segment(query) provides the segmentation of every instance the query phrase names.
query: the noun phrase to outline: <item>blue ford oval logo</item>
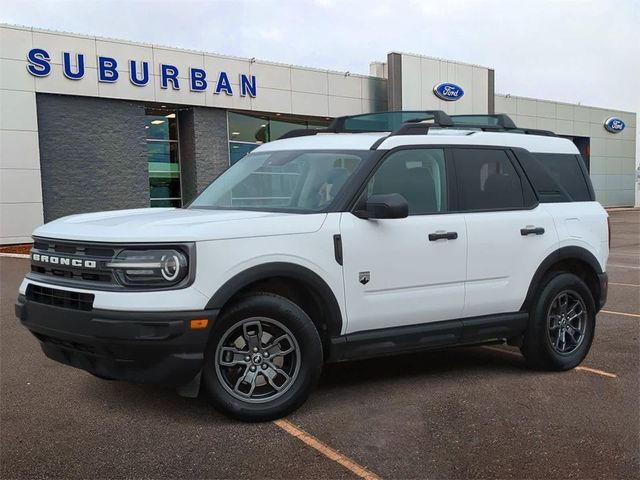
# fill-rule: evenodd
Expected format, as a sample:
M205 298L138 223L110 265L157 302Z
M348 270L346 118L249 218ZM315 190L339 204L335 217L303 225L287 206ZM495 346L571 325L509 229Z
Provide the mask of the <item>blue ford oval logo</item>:
M611 117L605 120L604 126L607 131L614 133L619 133L624 130L625 126L625 122L619 118L615 117Z
M434 86L433 91L436 96L443 100L448 101L455 101L460 99L464 94L464 90L459 86L452 83L448 83L440 83Z

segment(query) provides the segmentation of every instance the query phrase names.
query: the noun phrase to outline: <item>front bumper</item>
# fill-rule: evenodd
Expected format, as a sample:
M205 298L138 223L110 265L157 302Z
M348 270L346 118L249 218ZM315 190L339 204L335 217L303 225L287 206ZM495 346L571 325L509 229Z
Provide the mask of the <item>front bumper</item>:
M92 373L98 376L138 383L148 383L169 386L178 386L189 382L201 369L210 329L218 314L218 310L163 312L131 312L95 309L87 311L50 305L27 299L25 295L19 295L15 308L16 315L21 321L38 339L45 354L51 359ZM189 324L191 319L208 319L208 325L206 329L191 330Z

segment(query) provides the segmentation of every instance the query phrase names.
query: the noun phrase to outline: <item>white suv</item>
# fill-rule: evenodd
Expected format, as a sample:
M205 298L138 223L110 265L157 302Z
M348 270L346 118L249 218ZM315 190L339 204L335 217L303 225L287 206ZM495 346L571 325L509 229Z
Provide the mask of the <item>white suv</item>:
M196 395L201 381L214 404L229 415L246 420L267 420L287 414L302 404L315 386L324 363L444 347L504 341L519 346L532 367L563 371L577 366L588 352L593 339L596 315L607 296L608 215L595 198L585 164L573 142L548 132L517 129L506 115L449 117L441 111L370 114L336 119L328 129L289 132L286 138L260 146L221 175L186 208L126 210L70 216L47 224L35 230L31 270L21 285L16 311L23 324L38 338L46 356L104 378L179 387L183 394Z

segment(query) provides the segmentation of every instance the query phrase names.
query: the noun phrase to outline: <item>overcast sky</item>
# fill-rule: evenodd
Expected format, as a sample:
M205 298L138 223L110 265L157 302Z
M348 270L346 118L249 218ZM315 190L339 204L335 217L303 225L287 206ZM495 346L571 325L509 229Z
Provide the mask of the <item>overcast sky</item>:
M496 92L636 111L640 111L640 0L405 0L342 0L234 0L230 1L140 0L115 1L87 0L0 0L0 22L123 39L322 68L367 74L370 60L384 61L389 51L410 52L488 66L496 70Z

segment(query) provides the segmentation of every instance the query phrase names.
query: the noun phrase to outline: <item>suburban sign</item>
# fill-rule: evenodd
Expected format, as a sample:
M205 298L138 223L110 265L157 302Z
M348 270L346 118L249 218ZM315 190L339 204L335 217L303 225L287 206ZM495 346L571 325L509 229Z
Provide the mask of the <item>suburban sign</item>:
M464 94L464 90L459 86L454 83L440 83L434 86L433 91L436 96L443 100L448 101L455 101L460 99Z
M624 130L625 126L626 126L624 121L616 117L611 117L604 121L604 125L605 129L612 133L619 133Z
M161 88L177 90L187 86L193 92L203 92L209 89L215 94L235 95L234 88L238 88L240 96L256 97L257 91L256 77L252 75L241 74L235 83L239 86L233 86L228 74L222 70L214 77L208 76L207 72L201 68L190 67L187 75L187 79L179 78L180 73L178 68L173 65L161 63L158 67L158 75ZM117 59L105 56L97 56L97 71L98 81L104 83L114 83L120 80L120 76L128 76L131 83L138 87L146 87L150 81L150 69L149 62L145 61L128 60L128 72L124 72ZM45 49L33 48L27 54L27 69L30 74L37 77L47 77L52 70L50 55ZM64 76L70 80L75 81L81 80L85 74L85 54L79 53L62 52L62 68Z

